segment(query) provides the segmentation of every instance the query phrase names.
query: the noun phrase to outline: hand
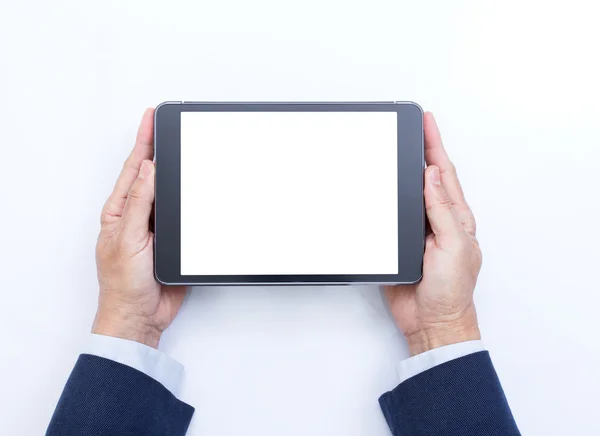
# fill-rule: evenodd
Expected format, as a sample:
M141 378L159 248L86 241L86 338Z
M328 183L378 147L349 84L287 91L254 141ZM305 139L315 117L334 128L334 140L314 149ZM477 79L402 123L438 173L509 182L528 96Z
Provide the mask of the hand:
M385 291L392 313L399 328L405 335L412 356L440 346L471 340L481 339L473 299L473 294L482 261L482 255L475 235L476 227L474 217L464 197L455 168L445 152L437 125L431 112L424 115L425 157L428 167L425 173L425 197L426 209L432 233L427 236L422 280L418 285L402 286L386 286Z
M182 304L186 291L185 287L166 287L156 283L153 272L153 234L149 229L154 197L155 168L153 162L153 123L154 109L148 109L144 114L133 150L126 161L112 193L104 206L101 216L101 228L96 249L97 270L100 289L98 308L92 331L94 333L132 340L157 348L162 333L171 323Z

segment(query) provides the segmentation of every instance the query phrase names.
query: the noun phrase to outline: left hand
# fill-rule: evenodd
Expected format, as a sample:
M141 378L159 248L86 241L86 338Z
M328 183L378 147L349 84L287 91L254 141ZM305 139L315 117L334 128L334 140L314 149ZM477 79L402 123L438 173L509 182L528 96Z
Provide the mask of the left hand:
M111 194L104 207L101 216L101 228L96 249L96 259L100 289L97 314L92 329L93 333L133 340L157 348L162 333L171 323L180 308L186 293L186 287L181 286L167 287L156 282L153 271L153 234L150 230L150 220L154 199L155 168L153 161L153 127L154 109L147 109L140 124L135 146L127 160Z

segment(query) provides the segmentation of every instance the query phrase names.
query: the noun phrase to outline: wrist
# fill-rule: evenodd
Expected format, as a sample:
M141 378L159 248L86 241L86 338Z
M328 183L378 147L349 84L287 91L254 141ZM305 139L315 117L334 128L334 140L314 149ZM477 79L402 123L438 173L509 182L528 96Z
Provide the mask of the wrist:
M425 326L417 331L405 335L411 356L417 355L433 349L457 343L475 340L480 340L481 336L476 317L472 319L460 320L452 322L439 323Z
M467 329L459 329L455 331L431 331L419 331L412 335L406 337L411 356L417 355L436 348L457 343L481 339L479 328L475 326Z
M129 314L123 314L116 311L109 311L99 309L96 315L92 328L92 333L107 336L130 340L149 346L156 349L158 346L162 332L157 328L144 321L142 318Z

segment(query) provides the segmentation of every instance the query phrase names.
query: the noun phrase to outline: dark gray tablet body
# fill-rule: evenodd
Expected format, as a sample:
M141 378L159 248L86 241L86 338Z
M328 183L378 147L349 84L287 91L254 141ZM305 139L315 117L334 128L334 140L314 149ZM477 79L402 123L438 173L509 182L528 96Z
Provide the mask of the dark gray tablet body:
M422 275L425 221L423 195L424 149L422 109L410 102L311 102L277 103L167 102L158 106L155 113L156 198L155 203L155 275L161 283L174 285L339 284L405 284L418 282Z

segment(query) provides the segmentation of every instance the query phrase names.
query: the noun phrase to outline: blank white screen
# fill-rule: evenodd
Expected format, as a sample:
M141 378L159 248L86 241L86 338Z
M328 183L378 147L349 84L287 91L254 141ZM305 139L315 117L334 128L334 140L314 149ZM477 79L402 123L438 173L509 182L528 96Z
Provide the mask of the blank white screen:
M181 275L398 274L397 121L396 112L183 112L181 116Z

